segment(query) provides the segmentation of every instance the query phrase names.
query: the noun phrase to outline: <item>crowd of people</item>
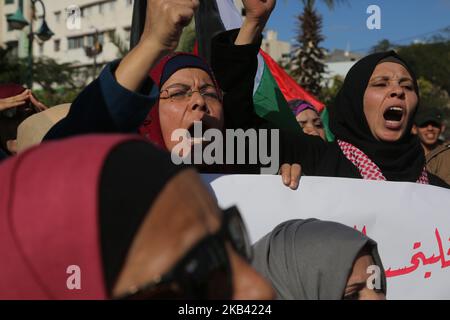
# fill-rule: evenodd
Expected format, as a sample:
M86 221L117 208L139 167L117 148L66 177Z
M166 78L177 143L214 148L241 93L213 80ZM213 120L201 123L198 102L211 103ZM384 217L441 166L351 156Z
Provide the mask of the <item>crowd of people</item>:
M312 219L284 222L252 246L240 213L236 208L221 209L201 180L199 173L257 174L264 163L174 165L170 155L176 145L171 133L180 128L191 132L195 123L201 122L204 129L263 129L279 131L280 182L294 190L298 188L301 174L307 175L428 184L448 188L450 181L450 143L438 140L444 129L442 115L435 112L423 114L419 105L419 90L414 72L402 58L393 51L368 55L356 63L349 72L330 110L330 127L337 140L326 142L324 127L318 112L311 103L298 99L288 103L302 130L297 132L275 126L256 115L253 104L253 88L262 33L276 2L272 0L244 0L246 18L241 28L224 32L213 38L211 66L198 56L188 53L175 53L183 28L190 22L199 4L198 0L147 0L146 20L135 29L141 30L140 39L125 58L108 64L97 79L87 86L71 104L49 109L35 98L32 92L19 86L0 86L0 200L0 291L0 299L346 299L385 299L387 291L386 279L376 242L358 231L340 224ZM67 288L67 267L75 264L83 271L83 286L79 291ZM381 288L374 290L367 287L367 266L376 265L382 270ZM208 145L208 141L191 139L191 147ZM252 149L247 141L246 150Z

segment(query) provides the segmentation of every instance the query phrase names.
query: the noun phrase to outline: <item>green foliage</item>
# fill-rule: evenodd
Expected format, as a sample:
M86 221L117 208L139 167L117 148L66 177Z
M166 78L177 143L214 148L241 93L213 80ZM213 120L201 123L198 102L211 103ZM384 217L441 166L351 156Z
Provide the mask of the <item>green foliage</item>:
M400 47L398 51L399 55L410 65L418 77L422 77L440 86L449 93L450 89L450 41L443 42L420 44L414 44L407 46Z
M111 43L115 45L116 46L118 50L117 54L117 58L121 59L122 58L123 58L128 54L129 50L129 45L117 34L115 33L111 35L110 39Z
M26 75L26 66L22 63L16 58L11 55L10 50L0 47L0 83L16 83L21 84L25 83Z
M334 99L341 88L344 82L344 79L340 76L336 75L330 80L331 84L330 86L323 86L321 91L319 95L319 100L325 104L325 106L329 106L333 104Z
M50 58L43 57L35 60L33 66L33 76L35 87L34 93L41 102L48 106L52 106L64 103L71 103L75 98L87 84L87 80L89 79L88 70L84 69L76 68L70 63L65 63L61 64ZM6 50L0 48L0 56L2 63L0 63L0 83L12 83L25 84L28 70L27 60L14 57Z
M370 53L374 53L383 52L391 50L394 50L397 46L389 41L388 39L384 39L380 41L377 44L371 48Z

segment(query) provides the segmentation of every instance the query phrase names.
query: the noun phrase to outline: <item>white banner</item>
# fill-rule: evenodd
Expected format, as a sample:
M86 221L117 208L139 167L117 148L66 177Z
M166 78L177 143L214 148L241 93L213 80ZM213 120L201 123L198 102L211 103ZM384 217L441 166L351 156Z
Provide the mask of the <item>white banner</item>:
M388 278L388 299L450 299L450 190L426 185L336 178L312 177L302 177L298 190L293 191L283 185L280 176L240 175L221 176L203 175L204 181L210 184L219 204L223 208L235 205L239 208L247 225L252 242L257 241L281 222L293 219L315 218L339 222L362 231L378 242L379 250Z

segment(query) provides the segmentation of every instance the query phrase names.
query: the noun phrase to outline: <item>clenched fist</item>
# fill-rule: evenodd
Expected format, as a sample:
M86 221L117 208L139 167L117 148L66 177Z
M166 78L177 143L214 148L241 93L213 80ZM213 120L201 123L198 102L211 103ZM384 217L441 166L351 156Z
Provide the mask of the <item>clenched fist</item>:
M141 38L141 42L147 42L161 49L162 51L171 52L176 49L184 27L188 25L192 19L199 4L199 0L147 0L147 11L145 27Z
M257 23L265 25L270 16L270 15L274 8L277 0L243 0L243 4L246 11L246 20Z

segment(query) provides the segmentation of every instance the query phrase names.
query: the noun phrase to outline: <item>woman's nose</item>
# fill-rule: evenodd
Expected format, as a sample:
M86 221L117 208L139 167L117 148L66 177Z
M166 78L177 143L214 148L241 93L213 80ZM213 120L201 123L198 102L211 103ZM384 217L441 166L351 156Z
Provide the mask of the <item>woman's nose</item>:
M189 101L190 107L191 110L202 111L208 113L208 106L207 106L205 98L201 95L199 91L193 91Z
M392 97L403 97L404 95L404 89L398 84L394 85L393 84L390 95Z
M304 133L309 135L318 136L320 135L318 131L314 126L310 125L306 125L303 129Z

